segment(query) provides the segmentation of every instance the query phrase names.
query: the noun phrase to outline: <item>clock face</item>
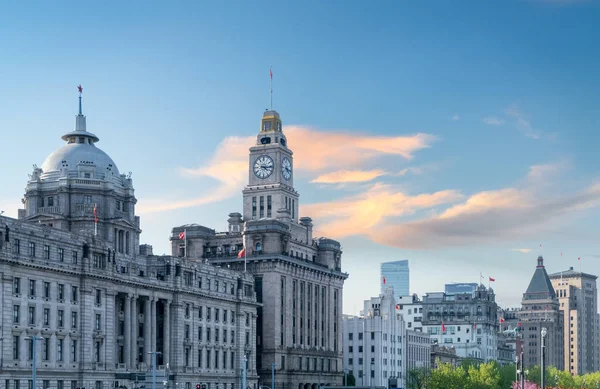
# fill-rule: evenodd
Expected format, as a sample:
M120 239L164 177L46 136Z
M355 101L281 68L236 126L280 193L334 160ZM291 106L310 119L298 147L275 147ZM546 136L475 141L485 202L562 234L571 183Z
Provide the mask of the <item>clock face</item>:
M291 161L286 157L285 156L282 160L282 174L285 179L288 180L292 177L292 168Z
M272 174L274 168L274 164L272 158L266 155L263 155L258 157L255 161L254 166L254 174L259 178L264 179L268 177Z

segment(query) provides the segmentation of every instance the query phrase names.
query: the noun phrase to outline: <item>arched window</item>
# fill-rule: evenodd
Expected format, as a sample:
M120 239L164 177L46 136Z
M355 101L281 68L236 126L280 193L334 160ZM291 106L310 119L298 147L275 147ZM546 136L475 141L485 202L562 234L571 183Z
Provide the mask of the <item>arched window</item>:
M261 242L257 242L255 246L255 251L256 251L260 253L262 250L262 246Z
M481 306L478 306L477 309L477 315L481 315L482 314L482 310Z

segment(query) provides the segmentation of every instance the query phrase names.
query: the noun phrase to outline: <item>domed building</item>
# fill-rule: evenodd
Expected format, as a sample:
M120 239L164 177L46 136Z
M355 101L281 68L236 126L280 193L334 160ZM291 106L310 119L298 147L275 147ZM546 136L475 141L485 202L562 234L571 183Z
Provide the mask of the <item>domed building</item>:
M75 129L61 136L66 143L47 157L40 167L34 165L33 173L29 177L23 201L25 209L19 211L19 218L62 230L85 235L91 234L113 244L114 251L128 255L134 256L139 245L140 223L139 217L135 216L135 208L136 200L131 175L121 174L116 164L109 155L95 145L100 141L97 136L87 131L86 118L82 111L81 95L79 98L79 113L75 116Z

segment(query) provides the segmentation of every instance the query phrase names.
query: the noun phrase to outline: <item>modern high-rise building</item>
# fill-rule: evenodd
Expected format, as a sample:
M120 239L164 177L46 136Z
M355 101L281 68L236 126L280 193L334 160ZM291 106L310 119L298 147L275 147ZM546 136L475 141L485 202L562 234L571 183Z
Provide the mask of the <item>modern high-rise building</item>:
M549 275L560 305L560 309L563 313L564 327L564 367L572 374L585 374L599 370L595 348L597 344L598 330L596 321L597 317L597 289L596 282L597 276L577 271L572 266L567 270Z
M381 263L381 277L380 281L381 285L381 293L384 293L385 289L389 288L393 288L395 297L403 296L407 296L410 294L409 269L409 260L398 260L400 261L387 262Z
M554 289L544 266L543 259L540 255L537 260L537 266L526 292L523 294L521 311L516 312L519 324L523 328L520 332L523 339L524 363L525 367L540 364L543 329L546 329L545 341L546 349L546 362L548 366L553 366L560 370L563 370L564 362L563 315L560 311L560 305Z
M243 201L242 213L229 213L227 232L220 232L198 225L179 226L173 229L171 238L173 255L205 260L212 264L246 272L254 276L257 299L262 305L258 308L256 346L258 355L256 359L261 385L271 387L271 374L273 365L276 371L274 389L315 389L320 385L343 385L342 295L344 282L348 275L341 270L341 243L327 238L314 238L312 218L299 216L299 194L295 188L292 151L283 130L280 116L275 110L264 111L255 144L249 149L248 184L242 191ZM245 248L242 254L237 256L241 248Z
M344 315L343 329L344 335L344 370L353 372L357 386L389 387L390 380L396 383L394 387L403 387L406 370L405 324L401 315L396 308L395 300L391 290L387 289L385 293L364 301L364 309L359 316Z

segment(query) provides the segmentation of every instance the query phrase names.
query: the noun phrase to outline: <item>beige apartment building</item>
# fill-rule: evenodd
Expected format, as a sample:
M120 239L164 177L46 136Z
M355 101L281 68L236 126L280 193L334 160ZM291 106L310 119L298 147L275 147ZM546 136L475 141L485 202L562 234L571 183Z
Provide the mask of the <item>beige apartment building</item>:
M556 293L564 319L564 365L566 370L573 374L583 374L599 370L598 361L598 353L596 349L598 343L597 304L597 287L596 282L597 276L577 271L571 266L568 270L552 274L549 276Z

